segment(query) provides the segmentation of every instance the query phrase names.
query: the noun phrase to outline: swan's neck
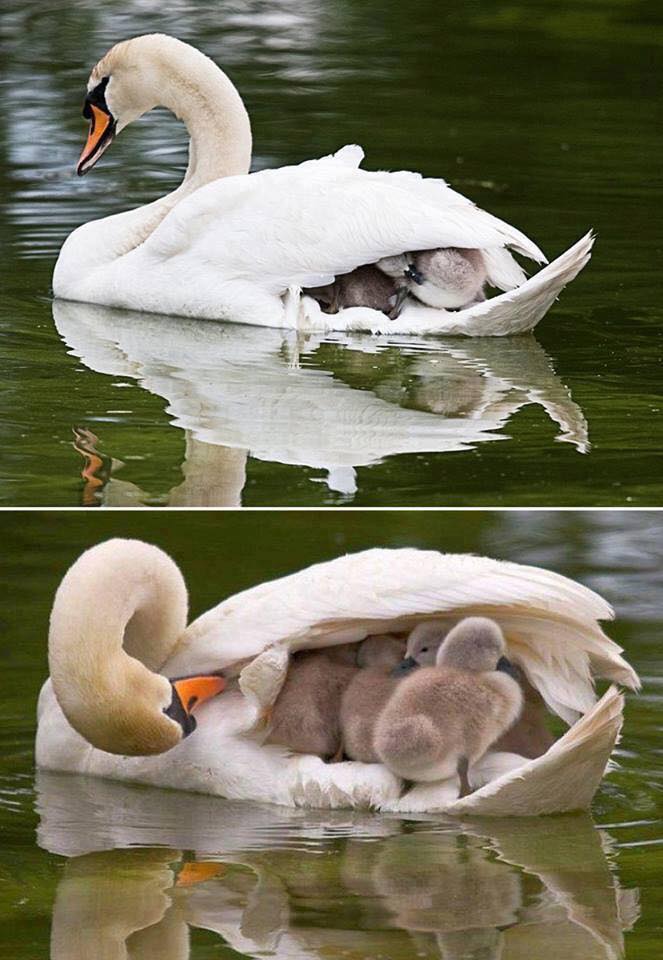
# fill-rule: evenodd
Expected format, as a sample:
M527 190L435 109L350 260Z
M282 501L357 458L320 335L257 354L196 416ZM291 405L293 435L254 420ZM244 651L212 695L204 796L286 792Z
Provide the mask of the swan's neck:
M168 679L155 673L174 649L185 628L187 613L186 589L181 574L172 560L155 547L132 540L109 540L85 552L68 571L57 592L52 610L49 637L49 666L56 697L70 724L92 744L113 753L150 753L162 736L164 724L163 709L169 705L173 693Z
M199 188L222 177L247 174L250 168L252 141L249 117L239 93L229 78L215 63L195 49L178 41L168 45L168 66L153 70L145 94L150 104L165 107L185 124L190 138L188 166L183 181L177 189L154 203L140 208L141 214L130 224L129 235L121 245L120 255L143 242L176 204Z
M190 137L189 164L178 193L189 193L205 184L222 177L249 173L252 143L249 117L237 90L227 76L218 68L205 59L212 69L200 70L194 84L187 79L176 77L164 89L160 104L169 109L184 122Z
M164 106L184 122L190 137L189 162L183 181L176 190L145 206L83 225L66 240L56 266L53 281L54 295L68 299L94 300L94 285L81 297L79 287L81 277L90 277L97 268L107 266L140 246L180 201L204 185L222 177L249 173L252 141L249 117L237 89L223 71L199 51L172 38L163 38L159 55L141 77L140 104L130 105L127 113L132 119L157 106ZM112 80L108 88L108 105L113 112Z

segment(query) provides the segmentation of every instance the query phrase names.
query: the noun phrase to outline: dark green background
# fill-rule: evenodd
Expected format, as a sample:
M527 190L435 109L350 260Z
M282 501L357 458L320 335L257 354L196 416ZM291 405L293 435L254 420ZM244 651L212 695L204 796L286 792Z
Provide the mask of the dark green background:
M481 205L531 234L552 257L593 226L598 236L594 259L537 329L536 337L588 420L592 452L583 457L569 444L553 443L556 430L538 405L522 408L500 432L509 439L463 452L394 455L381 464L359 467L355 505L655 505L663 503L660 303L661 233L660 125L663 40L661 5L650 0L592 0L442 4L433 0L404 4L395 0L183 3L174 5L8 0L3 4L2 77L0 88L0 238L0 321L5 357L0 413L3 464L0 501L7 505L76 505L81 502L80 459L71 447L72 427L84 425L98 435L104 456L127 462L120 477L137 486L136 502L165 503L180 481L185 437L170 425L165 399L142 389L132 378L96 374L67 353L53 326L49 296L50 275L61 241L77 223L148 201L174 186L185 168L184 130L161 111L125 132L90 176L77 180L72 171L85 132L80 110L89 68L111 43L129 35L160 29L197 44L227 69L245 97L253 122L256 168L300 161L357 140L365 147L370 168L409 168L444 177ZM344 347L303 353L304 368L329 372L341 383L384 396L388 380L390 403L412 404L415 379L411 364L393 349L376 353L356 368ZM325 475L318 465L287 465L250 457L243 502L248 505L312 505L350 502L314 480ZM183 348L179 365L186 380L187 356Z
M119 842L102 839L113 824L133 824L132 845L182 847L174 837L177 826L189 822L195 839L185 846L198 854L172 851L172 861L194 857L222 860L228 847L237 848L234 824L243 823L242 811L218 801L204 802L166 792L108 788L106 802L84 816L74 802L93 788L65 777L69 797L57 812L49 792L35 795L33 757L36 694L47 673L46 652L47 620L53 592L67 567L84 548L109 536L137 536L159 544L179 562L190 588L192 617L236 591L344 552L379 545L475 552L547 567L574 577L603 594L615 607L618 619L607 628L644 680L641 695L628 695L624 736L616 755L621 768L605 782L594 802L593 817L611 839L607 862L623 888L640 890L641 916L627 939L628 958L658 958L663 931L661 713L663 670L661 663L663 516L655 512L373 512L157 513L17 513L0 515L3 556L0 598L2 698L0 702L0 929L7 957L47 957L50 916L58 883L79 869L121 884L142 861L136 849L98 855L99 861L70 861L35 844L35 800L47 814L65 823L75 840L90 834L98 838L102 850ZM433 901L416 941L402 932L416 927L362 880L362 862L351 859L360 829L377 836L386 821L378 816L360 824L351 817L310 814L293 823L286 812L271 808L250 809L245 816L260 822L247 845L286 885L290 914L283 924L292 932L322 928L354 957L412 957L415 942L428 958L443 956L434 935L456 903L453 890ZM439 870L469 842L438 818L419 823L409 818L389 826L401 834L394 867L398 876L419 875L423 899L439 887ZM559 848L557 866L588 898L608 896L586 859L592 829L545 818L531 823L520 843L533 859ZM557 927L529 929L526 916L544 890L536 876L503 862L500 867L523 885L524 899L512 932L536 939L543 958L561 955ZM196 929L192 935L191 959L234 955L217 934ZM219 899L232 895L240 906L247 906L252 884L241 885L235 868L214 881ZM486 960L470 936L461 926L461 944L475 960ZM499 863L490 840L471 841L487 858ZM523 829L517 823L498 828L504 836ZM423 863L420 830L429 838ZM133 960L153 960L136 948ZM347 956L334 951L319 956Z

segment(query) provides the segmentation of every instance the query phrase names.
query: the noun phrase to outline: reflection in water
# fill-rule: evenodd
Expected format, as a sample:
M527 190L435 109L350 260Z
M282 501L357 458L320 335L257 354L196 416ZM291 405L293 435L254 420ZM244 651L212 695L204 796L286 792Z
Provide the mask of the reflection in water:
M539 404L560 428L558 439L572 443L580 453L590 449L584 416L554 372L544 351L533 338L486 340L423 340L414 338L331 335L325 338L284 331L151 316L58 300L52 305L57 329L74 354L92 371L137 379L145 389L166 399L174 424L186 431L184 481L168 493L170 505L240 505L248 458L325 470L328 488L352 498L357 489L356 469L396 454L462 451L484 441L504 438L503 429L514 414L527 404ZM90 478L89 456L85 458L86 495L95 484L91 500L115 506L141 505L149 496L137 486L115 475L119 460L104 468L104 479Z
M277 958L445 958L572 960L612 959L623 955L623 934L638 918L637 890L622 890L610 861L610 838L585 816L479 821L446 826L428 817L413 821L346 811L321 812L228 802L213 798L140 788L41 771L37 776L40 845L69 858L54 901L51 960L91 955L112 958L130 956L136 960L184 960L190 956L189 928L202 928L219 934L232 950L256 957L268 951Z

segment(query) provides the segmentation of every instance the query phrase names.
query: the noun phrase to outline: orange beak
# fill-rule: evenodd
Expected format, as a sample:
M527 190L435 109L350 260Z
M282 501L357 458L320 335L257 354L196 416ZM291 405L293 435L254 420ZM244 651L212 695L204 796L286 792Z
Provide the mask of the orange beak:
M198 862L198 861L184 863L178 871L175 886L180 887L185 887L195 885L199 883L204 882L214 877L223 875L226 871L226 864L207 861Z
M90 118L90 126L87 139L77 165L77 172L80 177L88 172L97 161L113 140L116 124L112 115L99 107L91 103L86 105L85 116Z
M222 692L226 685L225 677L214 675L185 677L171 682L179 697L186 714L190 716L194 707Z

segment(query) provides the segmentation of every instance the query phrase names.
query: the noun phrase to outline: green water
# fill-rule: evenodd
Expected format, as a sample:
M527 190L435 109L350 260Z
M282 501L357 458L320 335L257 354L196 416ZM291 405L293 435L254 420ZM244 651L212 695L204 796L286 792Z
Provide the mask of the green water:
M406 5L395 0L146 4L5 0L2 12L2 71L0 87L0 319L4 355L0 434L3 451L0 500L4 505L464 505L654 505L663 502L660 306L660 114L663 38L661 9L649 0L440 4L431 0ZM112 42L129 35L161 29L197 44L226 68L242 92L254 123L255 169L322 155L349 141L363 144L371 168L408 168L442 176L481 205L531 234L552 257L593 226L599 236L592 262L530 337L495 341L315 339L299 343L273 331L64 308L54 317L48 284L62 239L80 222L145 202L174 187L187 161L183 129L160 111L125 132L91 175L79 180L72 173L85 130L80 111L89 67Z
M663 773L661 762L663 517L653 512L382 513L379 518L354 513L169 515L168 525L159 514L45 514L2 515L0 524L3 546L0 659L4 689L0 705L0 932L4 954L21 960L50 956L55 960L90 957L174 960L248 956L342 958L471 958L475 960L588 960L619 956L623 935L628 959L659 958L663 927ZM433 547L454 551L472 551L547 566L597 588L616 608L617 620L609 629L643 679L643 693L628 696L623 739L615 755L620 767L602 786L589 815L524 820L448 822L444 818L294 811L53 774L35 776L32 753L37 692L46 675L47 616L54 589L69 563L91 543L119 533L156 541L177 559L190 586L192 617L237 590L343 552L376 545Z

